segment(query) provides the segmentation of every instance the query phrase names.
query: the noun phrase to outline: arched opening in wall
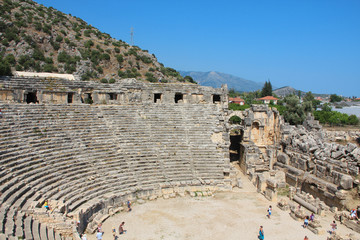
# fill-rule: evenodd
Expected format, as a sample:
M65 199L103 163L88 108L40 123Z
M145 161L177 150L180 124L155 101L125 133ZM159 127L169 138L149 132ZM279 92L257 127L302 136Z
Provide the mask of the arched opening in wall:
M229 146L230 160L231 162L236 161L240 161L241 155L240 146L243 139L243 130L233 130L230 135L230 148Z
M154 103L161 102L161 100L162 94L160 93L155 93L154 96Z
M183 100L183 94L181 93L176 93L175 96L175 103L178 103Z
M73 97L74 93L68 93L67 102L69 103L73 103Z
M252 131L254 129L255 130L259 130L260 126L259 122L253 122L252 125Z
M221 101L221 96L216 94L214 94L213 97L213 103L220 103Z
M117 100L117 94L115 93L108 93L109 95L109 100Z
M33 92L29 92L25 94L25 98L27 103L29 104L30 103L38 103L37 96L37 92L35 91Z

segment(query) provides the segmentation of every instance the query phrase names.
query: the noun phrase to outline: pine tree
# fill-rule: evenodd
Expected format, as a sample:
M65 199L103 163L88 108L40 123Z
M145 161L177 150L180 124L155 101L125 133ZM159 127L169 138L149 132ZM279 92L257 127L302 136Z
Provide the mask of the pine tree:
M270 81L269 81L265 82L265 83L262 89L261 94L262 97L268 96L272 96L272 86Z

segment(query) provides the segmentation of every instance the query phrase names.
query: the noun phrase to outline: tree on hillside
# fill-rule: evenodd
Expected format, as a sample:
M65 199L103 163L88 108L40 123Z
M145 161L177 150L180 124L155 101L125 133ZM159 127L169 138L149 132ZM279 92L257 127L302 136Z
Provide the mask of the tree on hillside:
M11 69L10 65L8 61L4 60L0 57L0 76L10 76L12 75L11 70Z
M272 86L270 81L266 81L264 85L261 92L261 97L270 96L272 96Z
M301 105L298 97L294 95L289 95L284 98L284 101L286 109L283 116L284 116L285 121L293 125L300 124L305 120L305 112L303 106Z

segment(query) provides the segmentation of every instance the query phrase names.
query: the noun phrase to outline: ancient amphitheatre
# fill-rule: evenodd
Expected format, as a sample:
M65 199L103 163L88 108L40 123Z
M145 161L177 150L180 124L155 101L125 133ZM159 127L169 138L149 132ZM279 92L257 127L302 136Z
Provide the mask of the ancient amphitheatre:
M357 222L349 219L346 209L356 207L360 150L354 143L340 145L333 141L340 139L350 140L359 136L359 132L342 133L325 131L310 116L302 126L292 126L285 124L277 111L265 105L255 105L243 112L232 112L228 110L227 88L216 89L189 84L178 84L146 83L128 79L112 85L57 78L23 77L2 77L0 81L1 135L1 194L0 199L1 239L79 239L84 231L90 238L100 222L104 222L105 239L111 239L110 227L122 219L126 219L128 232L123 238L134 239L216 239L220 237L229 238L255 239L259 224L265 225L267 239L290 239L293 235L300 239L306 234L312 239L327 239L330 221L337 220L343 215L342 223L334 239L359 239L359 226ZM316 214L316 221L310 224L309 229L301 229L303 218L311 212ZM235 114L243 118L242 125L230 125L228 119ZM273 219L265 219L266 207L271 204L274 210ZM134 209L132 213L124 212L126 200L132 200ZM46 211L42 204L48 199L51 211Z

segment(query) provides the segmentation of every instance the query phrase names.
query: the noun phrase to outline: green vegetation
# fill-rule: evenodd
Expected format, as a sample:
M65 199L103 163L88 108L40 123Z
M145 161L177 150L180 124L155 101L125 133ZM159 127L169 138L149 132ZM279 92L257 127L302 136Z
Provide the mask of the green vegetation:
M246 104L242 105L234 103L229 103L229 108L230 110L239 111L244 111L246 109L250 108L250 105Z
M241 124L242 120L239 116L233 115L235 116L230 117L229 122L232 124Z
M344 99L342 97L335 94L331 94L330 97L330 102L334 103L335 102L340 102Z
M355 115L350 115L331 110L331 106L328 104L324 104L321 111L315 111L314 114L315 119L318 120L322 124L328 124L331 126L355 125L359 125L359 118Z
M300 101L298 97L294 95L289 95L285 97L283 101L285 106L285 111L283 112L283 116L286 122L287 122L293 125L302 124L305 119L306 115L305 114L304 108L300 103Z
M185 75L184 80L191 83L197 84L197 82L193 80L194 79L190 76L186 76Z
M157 82L157 80L152 73L148 72L144 75L146 76L146 80L150 82Z
M0 76L10 76L12 75L10 66L9 62L8 62L4 59L1 57L0 58Z

